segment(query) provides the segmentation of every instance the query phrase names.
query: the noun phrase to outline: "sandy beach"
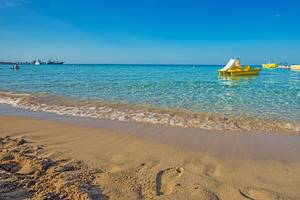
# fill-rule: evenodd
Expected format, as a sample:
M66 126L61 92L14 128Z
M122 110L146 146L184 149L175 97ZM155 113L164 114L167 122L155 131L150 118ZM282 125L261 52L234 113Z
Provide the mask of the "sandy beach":
M232 155L231 156L213 155L208 152L179 147L174 144L167 144L133 134L128 134L97 127L78 125L50 120L10 116L0 116L0 125L1 149L0 156L1 162L0 166L1 184L0 199L151 199L208 199L212 200L227 199L300 199L300 162L296 158L280 160L264 158L256 159ZM213 144L208 142L208 146Z
M300 1L292 0L263 1L259 0L245 1L180 1L138 0L126 1L0 0L0 112L0 200L300 200L300 20L296 13L300 13Z

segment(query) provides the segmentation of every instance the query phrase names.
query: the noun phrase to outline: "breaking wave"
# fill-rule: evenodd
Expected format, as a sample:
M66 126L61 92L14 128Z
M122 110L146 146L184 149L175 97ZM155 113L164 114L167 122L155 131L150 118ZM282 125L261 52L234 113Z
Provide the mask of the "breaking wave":
M300 132L300 123L275 120L263 119L241 116L230 116L213 113L207 113L193 112L184 110L166 109L160 109L138 105L131 105L123 103L115 103L96 100L77 100L69 98L44 94L15 93L6 91L2 91L0 94L0 103L10 105L16 107L33 111L41 111L55 113L61 115L67 115L84 117L99 118L97 119L106 118L122 121L132 121L141 122L171 126L190 128L198 128L218 130L251 131L284 132Z

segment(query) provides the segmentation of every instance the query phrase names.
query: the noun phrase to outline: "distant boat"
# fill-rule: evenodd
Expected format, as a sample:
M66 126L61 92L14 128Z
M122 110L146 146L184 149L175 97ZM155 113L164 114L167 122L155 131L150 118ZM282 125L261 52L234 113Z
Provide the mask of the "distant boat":
M278 64L276 63L265 63L267 64L263 64L262 67L265 68L277 68L278 66Z
M290 66L286 63L282 63L280 64L279 64L278 68L286 69L290 69Z
M300 65L291 65L291 69L294 70L300 70Z
M55 65L64 64L64 62L62 61L56 61L50 60L46 63L49 64Z
M35 60L34 59L33 64L37 66L41 64L40 60Z

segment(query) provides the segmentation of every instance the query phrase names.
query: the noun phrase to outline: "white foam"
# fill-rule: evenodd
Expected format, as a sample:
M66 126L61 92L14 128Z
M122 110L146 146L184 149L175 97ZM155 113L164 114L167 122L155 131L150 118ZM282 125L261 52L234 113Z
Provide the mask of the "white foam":
M97 119L106 118L122 121L134 121L180 127L197 128L221 130L234 130L238 131L261 130L276 131L280 130L295 131L300 131L300 125L286 122L274 122L266 121L259 123L261 121L253 120L245 120L241 118L233 118L229 120L226 118L205 113L203 114L191 115L183 114L185 115L175 114L170 111L166 112L161 111L159 112L155 112L144 109L131 108L127 106L110 106L110 104L104 105L90 104L84 104L78 102L78 106L73 106L76 101L71 101L72 106L68 105L52 105L52 101L49 101L49 104L45 103L45 95L39 96L27 94L16 94L8 92L0 92L0 103L11 105L11 106L34 111L41 111L54 113L60 115L67 115L84 117L99 118ZM59 96L58 99L54 102L59 102Z

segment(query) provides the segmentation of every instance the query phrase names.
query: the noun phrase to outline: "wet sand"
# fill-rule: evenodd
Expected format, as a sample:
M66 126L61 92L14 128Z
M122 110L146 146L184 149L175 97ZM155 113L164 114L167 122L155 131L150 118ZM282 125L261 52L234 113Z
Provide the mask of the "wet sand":
M10 108L6 110L2 107L0 119L1 154L0 159L0 168L1 182L0 199L22 199L26 198L33 199L49 198L56 199L64 198L75 199L212 199L300 199L300 156L296 156L299 151L299 136L271 134L239 133L222 133L191 129L182 129L141 124L116 122L108 120L101 120L95 121L88 119L63 117L41 113L34 113L17 112L19 116L3 116L13 112Z
M79 125L85 127L100 128L109 132L116 132L120 134L132 135L152 141L173 146L177 148L206 153L216 156L258 160L262 159L282 161L299 162L300 158L299 154L300 150L300 135L290 134L281 134L269 132L250 132L228 131L207 130L196 128L182 128L167 126L148 124L136 122L125 122L107 119L98 119L60 115L44 112L37 112L16 108L10 106L0 105L0 114L10 116L18 116L62 122L74 125Z

